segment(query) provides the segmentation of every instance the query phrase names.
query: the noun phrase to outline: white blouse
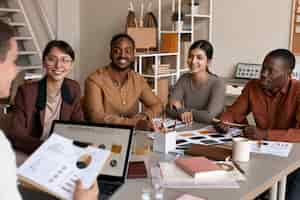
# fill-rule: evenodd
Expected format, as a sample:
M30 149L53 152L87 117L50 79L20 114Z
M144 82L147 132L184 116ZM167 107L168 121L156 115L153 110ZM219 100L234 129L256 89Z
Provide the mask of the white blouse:
M11 145L5 136L2 130L0 130L0 157L2 161L0 167L0 199L3 200L21 200L21 197L19 192L17 188L16 164L15 155L11 146Z

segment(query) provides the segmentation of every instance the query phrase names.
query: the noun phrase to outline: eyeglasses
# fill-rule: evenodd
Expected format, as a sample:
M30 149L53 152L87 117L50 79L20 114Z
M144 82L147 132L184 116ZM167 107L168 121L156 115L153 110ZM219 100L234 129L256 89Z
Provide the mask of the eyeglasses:
M65 56L66 57L61 57L60 59L55 56L46 56L45 59L45 63L50 66L54 66L55 65L59 62L60 62L66 65L66 64L70 64L73 60L69 57Z

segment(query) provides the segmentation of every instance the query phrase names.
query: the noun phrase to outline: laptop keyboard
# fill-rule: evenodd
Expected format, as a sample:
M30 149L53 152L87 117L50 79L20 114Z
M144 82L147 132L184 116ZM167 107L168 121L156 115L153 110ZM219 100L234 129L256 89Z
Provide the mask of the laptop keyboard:
M98 199L103 200L109 199L109 197L122 185L120 184L112 184L107 182L101 181L99 183L98 181L100 193L100 198Z

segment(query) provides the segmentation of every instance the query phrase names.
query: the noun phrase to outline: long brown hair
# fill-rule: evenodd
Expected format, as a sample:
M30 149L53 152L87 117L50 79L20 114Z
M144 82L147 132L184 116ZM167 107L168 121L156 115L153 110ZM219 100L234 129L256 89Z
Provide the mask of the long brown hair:
M212 45L209 41L205 40L199 40L195 41L190 47L189 50L189 56L191 52L191 51L195 49L200 49L204 51L208 60L211 60L213 57L213 52L214 50ZM217 75L211 72L208 68L207 66L206 70L209 74L217 76Z

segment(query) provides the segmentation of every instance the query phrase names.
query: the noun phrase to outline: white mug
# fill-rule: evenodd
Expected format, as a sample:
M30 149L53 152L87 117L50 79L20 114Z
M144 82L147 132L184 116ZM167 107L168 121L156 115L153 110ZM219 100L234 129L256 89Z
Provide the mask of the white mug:
M248 139L246 138L240 137L236 137L238 138L233 138L233 145L232 158L234 161L241 162L246 162L250 160L250 143Z

